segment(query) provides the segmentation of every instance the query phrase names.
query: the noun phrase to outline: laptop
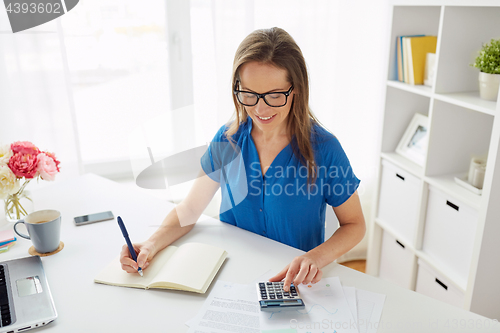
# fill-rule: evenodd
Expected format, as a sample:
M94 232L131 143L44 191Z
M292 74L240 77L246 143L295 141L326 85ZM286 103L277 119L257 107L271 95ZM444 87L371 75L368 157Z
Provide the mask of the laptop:
M57 314L46 278L41 259L38 255L29 257L0 262L0 333L16 333L47 325L57 318Z

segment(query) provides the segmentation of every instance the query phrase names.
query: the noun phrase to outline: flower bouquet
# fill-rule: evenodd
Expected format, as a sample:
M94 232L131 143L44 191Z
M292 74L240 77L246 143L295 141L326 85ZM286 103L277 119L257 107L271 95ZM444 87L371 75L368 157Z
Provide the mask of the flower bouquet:
M53 181L57 173L60 172L59 162L53 153L41 151L31 142L26 141L22 142L15 142L10 145L0 146L0 199L3 199L5 203L5 212L7 220L11 222L19 220L30 213L21 205L21 199L31 200L24 191L28 183L35 178L44 180Z

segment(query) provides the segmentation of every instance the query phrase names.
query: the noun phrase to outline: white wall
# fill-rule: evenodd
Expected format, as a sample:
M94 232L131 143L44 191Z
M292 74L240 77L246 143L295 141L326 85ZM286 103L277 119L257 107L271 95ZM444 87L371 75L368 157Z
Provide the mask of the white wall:
M333 69L334 77L331 78L331 86L333 103L327 112L315 110L323 123L337 135L350 159L356 174L361 180L359 192L366 221L369 228L371 223L370 219L376 182L377 163L380 141L379 142L383 108L385 76L389 49L389 0L370 1L366 0L357 1L338 1L338 15L334 20L337 30L337 39L335 47L335 61ZM366 258L367 242L367 235L364 240L349 253L342 257L339 261L362 258Z

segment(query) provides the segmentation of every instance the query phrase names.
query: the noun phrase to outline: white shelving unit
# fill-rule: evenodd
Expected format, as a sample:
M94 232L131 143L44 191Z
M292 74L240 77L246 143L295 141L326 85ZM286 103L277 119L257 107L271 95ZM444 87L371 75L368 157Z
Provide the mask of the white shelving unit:
M500 39L500 1L407 1L401 0L391 3L392 17L388 71L379 170L379 178L375 209L368 250L367 273L389 280L397 284L490 318L500 318L500 103L480 99L478 91L478 70L470 66L482 45L493 38ZM416 34L435 35L438 39L436 76L433 87L408 85L397 81L396 62L396 36ZM415 112L429 116L428 146L425 164L420 166L394 152ZM487 165L482 195L476 194L460 186L454 181L454 177L468 173L471 156L487 155Z

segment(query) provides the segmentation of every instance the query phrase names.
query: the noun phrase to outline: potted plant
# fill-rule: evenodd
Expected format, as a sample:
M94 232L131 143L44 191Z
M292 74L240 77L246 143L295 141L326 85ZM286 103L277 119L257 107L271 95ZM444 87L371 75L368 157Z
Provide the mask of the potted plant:
M497 100L500 82L500 39L492 39L489 44L484 45L472 65L472 66L480 69L479 77L480 97L484 99L495 101Z

